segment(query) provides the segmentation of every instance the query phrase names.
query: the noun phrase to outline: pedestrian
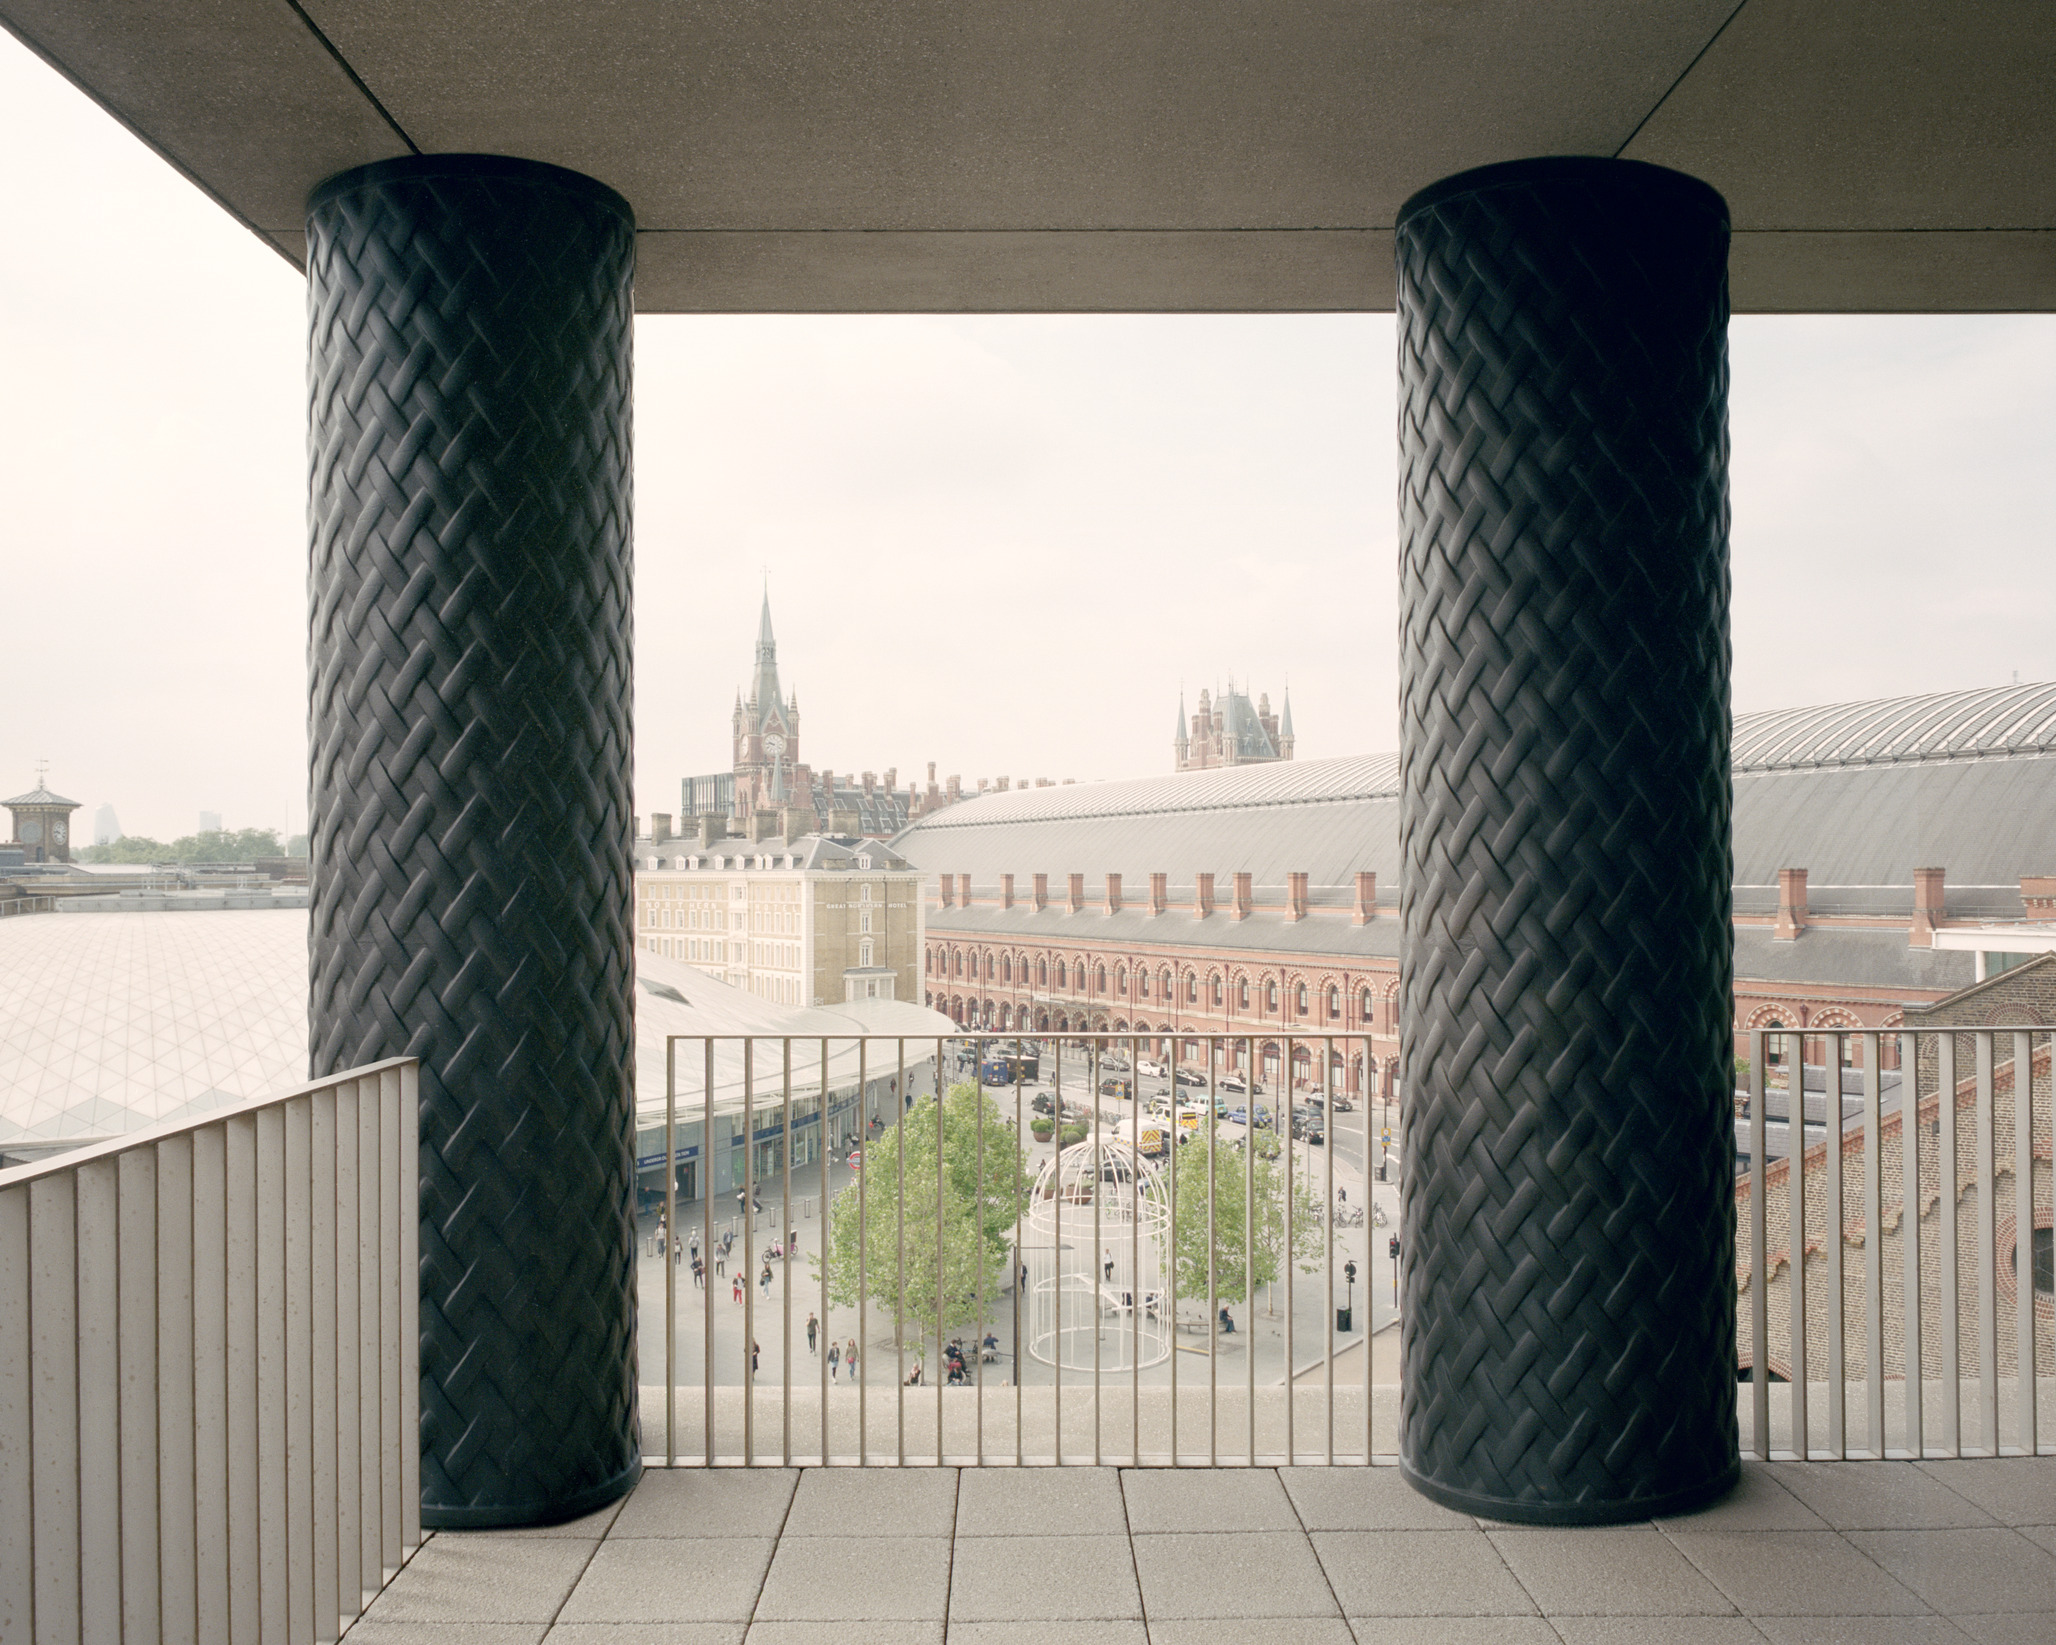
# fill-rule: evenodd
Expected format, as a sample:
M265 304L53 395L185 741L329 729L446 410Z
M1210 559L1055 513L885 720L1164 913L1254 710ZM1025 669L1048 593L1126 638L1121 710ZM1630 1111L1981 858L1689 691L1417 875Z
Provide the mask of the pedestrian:
M1114 1260L1109 1250L1105 1258L1104 1265L1104 1277L1110 1283L1114 1276Z
M732 1290L734 1302L738 1305L742 1305L744 1298L744 1288L742 1275L738 1273L733 1279Z
M753 1337L751 1352L751 1362L752 1380L756 1377L759 1367L759 1358L760 1350L759 1345Z
M714 1249L714 1270L716 1277L725 1277L726 1248L718 1244Z
M773 1278L773 1272L768 1259L764 1263L759 1277L759 1281L762 1292L767 1301Z
M838 1381L838 1376L841 1357L840 1348L838 1344L831 1342L828 1353L828 1367L830 1371L832 1384Z
M704 1290L705 1272L705 1266L696 1254L692 1261L692 1276L696 1288Z
M858 1371L858 1352L857 1345L854 1339L849 1339L844 1353L845 1368L849 1370L853 1382L857 1381Z
M653 1254L661 1255L668 1250L668 1230L666 1220L662 1212L657 1215Z
M810 1354L817 1353L817 1320L815 1314L810 1311L806 1324L807 1339Z
M696 1228L690 1233L690 1254L696 1261L700 1253L700 1231Z

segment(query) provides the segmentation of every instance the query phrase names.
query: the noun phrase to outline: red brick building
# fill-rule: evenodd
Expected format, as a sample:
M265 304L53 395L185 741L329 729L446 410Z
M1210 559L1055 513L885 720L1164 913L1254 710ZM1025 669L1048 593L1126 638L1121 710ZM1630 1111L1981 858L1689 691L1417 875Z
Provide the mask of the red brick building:
M930 1004L968 1026L1048 1032L1096 1029L1175 1041L1182 1030L1248 1034L1265 1069L1292 1055L1303 1078L1320 1064L1319 1036L1336 1035L1337 1070L1351 1089L1387 1092L1398 1075L1400 773L1396 756L1285 763L987 796L919 821L894 843L930 880L924 991ZM2056 942L2035 878L2056 869L2056 685L2034 686L1739 716L1735 728L1735 1025L1740 1056L1750 1027L1898 1027L1905 1011L1971 985L1994 955Z

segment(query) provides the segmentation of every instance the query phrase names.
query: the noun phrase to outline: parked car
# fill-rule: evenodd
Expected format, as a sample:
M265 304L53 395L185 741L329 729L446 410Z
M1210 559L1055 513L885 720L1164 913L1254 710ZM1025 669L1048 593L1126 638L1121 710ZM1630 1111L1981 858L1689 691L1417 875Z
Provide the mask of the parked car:
M1231 1123L1247 1126L1251 1123L1249 1107L1238 1105L1228 1111L1224 1117ZM1254 1111L1255 1115L1254 1124L1256 1128L1264 1128L1271 1125L1270 1110L1259 1104Z
M1176 1084L1186 1086L1206 1086L1207 1076L1198 1070L1180 1067L1176 1072L1174 1078Z
M1163 1078L1168 1076L1169 1070L1165 1064L1151 1059L1138 1059L1137 1070L1142 1075L1154 1078Z
M1055 1098L1050 1092L1038 1092L1031 1100L1030 1107L1034 1113L1053 1117L1057 1112ZM1066 1098L1063 1104L1063 1117L1067 1119L1084 1118L1087 1110Z
M1294 1138L1304 1140L1315 1146L1322 1146L1325 1142L1325 1120L1319 1109L1309 1106L1302 1106L1294 1110L1291 1123L1291 1133Z
M1125 1099L1134 1095L1131 1083L1128 1079L1116 1076L1102 1079L1099 1086L1099 1095Z
M1129 1065L1126 1059L1116 1054L1106 1054L1101 1057L1099 1065L1103 1073L1108 1071L1122 1073L1129 1072Z

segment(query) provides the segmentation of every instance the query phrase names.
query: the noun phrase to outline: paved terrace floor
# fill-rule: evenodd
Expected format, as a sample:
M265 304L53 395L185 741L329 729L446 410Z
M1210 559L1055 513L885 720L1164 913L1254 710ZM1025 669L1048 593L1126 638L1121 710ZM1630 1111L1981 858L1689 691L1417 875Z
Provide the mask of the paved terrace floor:
M2008 1645L2056 1641L2056 1457L1939 1462L1751 1463L1730 1500L1694 1516L1621 1528L1566 1531L1510 1527L1446 1511L1417 1496L1393 1469L954 1469L656 1470L618 1507L549 1531L435 1534L347 1635L349 1645L754 1645L803 1641L839 1645L1226 1645L1544 1645L1610 1642L1932 1645L1965 1639Z

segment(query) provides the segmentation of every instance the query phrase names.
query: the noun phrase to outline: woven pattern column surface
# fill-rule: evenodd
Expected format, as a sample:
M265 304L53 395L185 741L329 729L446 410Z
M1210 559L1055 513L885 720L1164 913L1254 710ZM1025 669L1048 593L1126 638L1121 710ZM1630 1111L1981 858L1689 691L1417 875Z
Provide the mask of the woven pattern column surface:
M627 1490L638 1470L632 1200L630 407L632 216L617 195L575 174L521 161L451 155L386 162L332 178L309 201L311 610L312 1066L317 1074L404 1052L421 1058L422 1517L425 1525L507 1525L567 1518Z
M1725 206L1711 189L1672 172L1607 160L1550 160L1491 167L1427 189L1402 211L1397 243L1401 400L1402 818L1405 1129L1401 1464L1419 1488L1451 1505L1510 1519L1569 1524L1631 1518L1718 1494L1736 1475L1731 993Z

